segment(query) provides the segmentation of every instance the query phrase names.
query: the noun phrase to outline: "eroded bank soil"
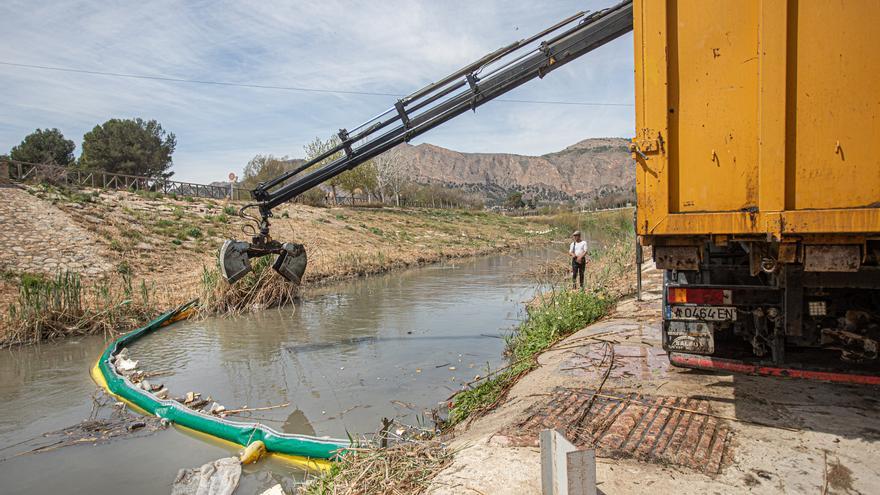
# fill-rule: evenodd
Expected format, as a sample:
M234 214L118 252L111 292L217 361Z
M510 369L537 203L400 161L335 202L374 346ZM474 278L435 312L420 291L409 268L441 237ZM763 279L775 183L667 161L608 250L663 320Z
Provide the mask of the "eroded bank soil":
M459 430L451 445L459 449L452 464L434 480L430 493L540 494L540 460L536 433L546 427L558 428L577 444L597 446L599 489L605 494L636 493L877 493L880 489L880 403L877 389L809 381L702 372L671 367L660 345L660 272L646 268L646 290L643 303L627 297L609 317L576 333L539 357L540 367L520 380L500 408Z
M92 287L102 279L117 280L123 271L131 274L133 287L144 287L155 307L164 309L197 297L202 289L203 271L215 267L218 249L226 238L249 239L245 223L236 213L245 203L195 198L175 198L153 194L93 189L62 191L41 186L4 184L0 191L4 200L0 206L0 240L10 253L0 260L0 311L17 298L19 277L26 274L53 278L58 272L71 271L80 275L86 288ZM310 256L304 284L313 284L461 257L493 253L549 240L547 219L509 217L481 211L398 208L319 208L292 203L276 209L271 234L279 240L303 242Z

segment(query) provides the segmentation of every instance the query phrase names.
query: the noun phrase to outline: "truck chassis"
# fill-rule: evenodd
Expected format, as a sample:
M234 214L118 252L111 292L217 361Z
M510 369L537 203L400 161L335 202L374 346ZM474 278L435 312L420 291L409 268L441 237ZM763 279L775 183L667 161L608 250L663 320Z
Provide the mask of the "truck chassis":
M710 240L698 246L657 246L654 251L658 268L664 268L662 344L674 366L846 382L880 384L880 361L877 356L880 339L880 268L878 264L879 242L867 239L862 245L838 245L798 244L791 263L780 262L780 244L757 241L729 241L720 245ZM846 253L854 253L859 259L851 259ZM819 250L806 246L825 246Z

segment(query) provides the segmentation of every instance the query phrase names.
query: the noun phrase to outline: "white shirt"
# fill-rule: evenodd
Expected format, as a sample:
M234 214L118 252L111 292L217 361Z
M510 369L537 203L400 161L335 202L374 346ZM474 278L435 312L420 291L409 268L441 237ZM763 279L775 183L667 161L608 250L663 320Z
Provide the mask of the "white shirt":
M577 257L581 257L585 255L587 251L587 242L582 240L578 242L572 242L570 246L570 250L569 252L573 254Z

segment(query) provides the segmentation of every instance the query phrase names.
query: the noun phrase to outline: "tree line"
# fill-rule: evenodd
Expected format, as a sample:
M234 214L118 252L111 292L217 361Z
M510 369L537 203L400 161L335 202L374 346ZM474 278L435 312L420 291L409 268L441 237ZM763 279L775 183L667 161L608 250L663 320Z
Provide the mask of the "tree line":
M123 174L144 176L160 179L172 177L173 173L170 169L173 165L172 156L177 144L174 133L166 132L156 120L132 119L114 119L94 127L91 131L85 133L82 142L82 151L79 158L74 157L75 143L65 137L58 128L37 129L25 137L19 145L13 147L6 158L16 161L38 164L46 164Z
M483 207L483 200L460 191L436 185L417 184L408 174L409 169L399 148L394 148L305 192L298 199L303 202L311 205L338 204L345 198L356 198L363 201L401 206L412 204L427 206ZM294 169L338 145L338 138L333 136L325 140L318 137L304 146L305 160L279 157L269 154L258 154L245 166L239 186L250 189L283 173ZM342 157L341 150L312 165L305 173L317 170Z
M3 158L26 163L55 165L65 167L165 179L172 176L173 155L177 142L174 133L165 131L157 120L131 119L110 119L83 135L81 155L76 158L74 141L66 138L58 128L37 129L28 135ZM463 191L435 184L419 184L408 174L409 169L399 148L395 148L304 193L299 199L308 204L337 204L347 199L396 205L445 206L477 208L484 206L484 199ZM305 160L259 153L245 165L239 186L248 189L290 170L336 146L339 138L333 136L328 139L316 138L304 146ZM340 151L313 165L307 172L316 170L343 156Z

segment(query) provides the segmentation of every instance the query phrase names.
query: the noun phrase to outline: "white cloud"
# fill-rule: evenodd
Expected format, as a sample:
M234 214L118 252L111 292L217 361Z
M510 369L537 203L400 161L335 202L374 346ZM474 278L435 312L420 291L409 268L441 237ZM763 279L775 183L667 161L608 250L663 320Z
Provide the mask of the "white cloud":
M515 39L523 38L585 7L582 2L561 1L535 8L535 3L491 1L290 2L270 1L234 2L178 2L167 0L146 2L46 1L6 0L0 7L0 29L6 41L0 47L0 61L179 78L406 94ZM83 132L112 117L155 118L179 137L174 169L178 178L200 181L220 180L232 168L239 168L255 153L300 156L305 142L343 127L352 127L390 106L394 98L265 90L119 78L0 66L0 152L10 149L35 127L57 127L79 144ZM533 154L552 152L586 137L632 134L633 107L591 107L493 102L424 136L421 140L464 151L500 151ZM517 99L632 102L632 38L627 36L509 94ZM614 2L594 0L586 7L596 9Z

